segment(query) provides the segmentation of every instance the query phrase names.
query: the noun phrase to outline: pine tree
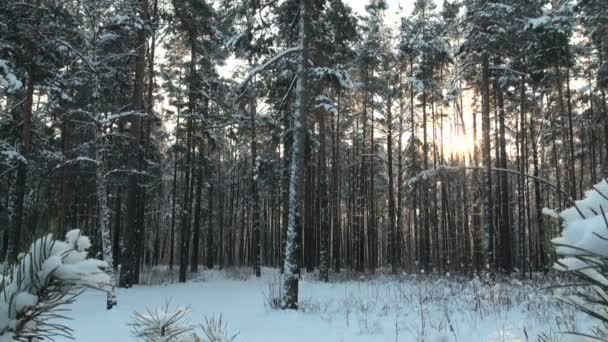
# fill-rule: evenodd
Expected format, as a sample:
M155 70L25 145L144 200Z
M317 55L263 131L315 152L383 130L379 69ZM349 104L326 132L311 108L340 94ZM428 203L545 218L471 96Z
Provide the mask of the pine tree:
M284 292L281 306L285 309L298 309L298 287L300 271L299 261L301 228L301 219L300 200L302 191L300 182L302 177L302 163L306 125L307 107L308 77L309 19L311 3L307 0L302 0L300 4L299 45L298 78L296 88L296 92L293 140L289 198L289 216L284 267Z

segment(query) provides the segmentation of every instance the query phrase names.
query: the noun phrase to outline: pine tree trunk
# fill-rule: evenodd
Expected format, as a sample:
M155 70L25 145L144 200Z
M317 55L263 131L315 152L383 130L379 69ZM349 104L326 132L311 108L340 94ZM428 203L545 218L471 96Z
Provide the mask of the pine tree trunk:
M493 224L492 211L492 194L493 190L492 185L491 145L490 130L491 121L490 118L490 100L489 77L489 62L487 53L484 52L482 56L482 77L481 82L482 104L482 154L483 164L486 169L483 176L483 184L482 188L483 200L482 229L483 239L482 237L483 255L483 267L489 267L492 259Z
M420 261L422 269L427 272L431 272L431 245L430 241L431 237L430 230L430 201L427 181L425 180L422 185L422 204L423 208L422 212L423 218L423 222L422 231L419 238L420 240ZM422 108L423 112L422 119L423 141L423 170L429 170L428 151L427 113L427 95L425 90L422 94Z
M504 272L508 274L512 271L511 256L511 238L510 211L509 187L507 175L503 173L500 177L500 188L501 204L500 215L501 219L500 224L500 247L501 261L500 266ZM506 133L505 120L504 98L502 90L496 81L497 102L499 113L499 138L500 160L500 168L504 169L508 169L507 160Z
M399 238L397 232L397 228L395 222L395 206L394 191L393 168L393 159L392 152L393 148L392 129L393 124L391 106L391 95L388 96L387 103L387 137L388 179L388 189L389 197L388 201L389 209L388 207L390 239L390 252L391 270L392 274L397 274L398 268L398 257L397 242Z
M369 188L369 198L368 202L369 210L368 230L369 248L369 267L371 272L374 273L377 265L377 254L378 246L377 239L378 233L377 229L376 214L375 185L375 150L374 127L374 92L372 92L370 98L371 103L370 124L370 150L369 165L370 169ZM371 74L373 79L374 72L372 68Z
M178 155L176 151L174 151L173 174L172 184L171 201L171 220L169 244L169 270L172 272L174 264L175 246L175 231L177 212L176 213L177 197L177 178L178 162L177 164ZM175 144L177 145L179 141L178 129L180 125L180 117L181 111L179 105L177 109L176 125L174 130L175 138ZM180 72L180 84L182 79L181 74L181 69Z
M24 203L28 168L26 162L32 149L32 114L34 87L35 85L34 76L30 70L27 76L24 107L22 118L23 122L21 132L21 139L20 152L23 158L19 159L18 163L13 205L12 227L8 230L8 234L7 238L8 242L6 259L9 264L16 263L21 245L23 221L24 221Z
M300 27L299 40L300 54L298 64L298 78L297 82L293 138L292 163L290 181L289 216L284 267L284 287L282 303L282 309L298 309L298 285L300 274L300 266L298 260L298 256L300 252L299 239L301 228L300 208L302 168L302 158L306 132L308 73L308 33L310 0L300 0Z
M194 219L194 224L192 245L192 249L190 270L193 274L198 272L198 268L200 251L199 252L200 244L201 218L202 202L203 181L204 153L203 143L201 139L199 143L198 160L196 168L197 175L196 176L196 181Z
M570 86L570 67L567 67L566 72L566 90L567 104L568 126L568 138L569 166L569 170L571 182L571 186L570 195L573 198L577 198L576 174L575 169L574 132L572 114L572 106Z
M281 274L284 271L283 266L285 258L286 244L288 227L289 213L289 196L290 176L291 166L292 144L292 133L291 114L289 110L284 110L283 117L283 125L284 131L282 145L283 143L283 157L281 183L281 196L282 200L281 217L281 258L280 262Z
M326 282L329 280L330 254L329 240L330 236L329 207L327 183L326 137L325 114L322 110L317 113L318 117L319 127L319 138L320 144L318 158L319 178L319 192L318 196L319 200L319 204L320 244L320 255L319 272L320 280Z
M254 95L251 95L249 107L250 114L251 134L251 179L250 177L251 187L252 213L253 216L252 221L252 237L253 267L256 277L261 277L261 245L260 222L259 196L257 182L258 175L257 160L257 143L256 120L256 99Z
M535 180L534 183L535 201L537 226L539 237L539 262L545 274L549 271L549 266L546 260L547 256L545 251L547 238L545 233L546 229L543 220L542 207L543 209L543 199L539 180ZM530 141L532 142L533 174L536 178L540 177L539 158L539 153L537 143L537 131L535 123L536 119L531 117L530 122ZM520 238L525 241L525 235L522 235ZM523 258L525 262L525 254Z
M403 166L402 137L404 130L404 106L401 76L401 71L400 69L399 80L399 128L397 142L397 195L396 220L397 240L393 242L396 244L395 248L397 252L396 256L397 268L401 267L402 257L402 240L405 244L404 245L407 250L406 252L410 253L412 248L408 248L410 244L408 243L411 236L409 233L405 240L402 238L403 226L403 195L404 191L403 182Z
M213 269L215 262L215 248L213 236L213 220L214 200L213 196L215 192L215 186L212 182L209 186L208 197L208 223L206 239L206 247L207 245L206 254L206 265L207 269ZM208 161L211 162L211 156Z
M192 179L191 180L192 169L193 141L193 117L196 112L195 84L197 72L196 67L197 55L195 45L194 47L195 38L191 32L189 40L191 47L188 96L188 113L186 129L186 160L183 187L184 191L183 195L184 197L182 211L182 223L180 241L180 253L179 282L185 282L187 279L188 261L190 253L190 246L192 201L191 195Z
M333 158L332 169L332 191L334 200L332 205L333 249L334 269L336 273L340 272L341 266L341 247L342 231L340 211L341 195L341 189L338 176L340 169L340 131L341 97L341 89L338 89L338 106L334 124L334 131L332 137Z
M132 167L137 172L131 173L128 177L127 192L127 221L129 229L126 232L127 246L138 246L137 235L137 231L139 224L140 197L141 191L139 184L140 178L138 172L142 156L141 145L141 117L136 115L131 118L131 124L130 131L132 142L135 147L131 152L130 160ZM146 42L147 38L146 30L142 27L137 33L134 86L133 99L133 110L144 113L144 87L145 65ZM138 248L131 247L125 250L125 256L122 258L123 262L121 273L120 285L123 287L130 287L137 282L136 275L137 252ZM141 18L143 22L147 21L149 16L148 11L148 0L140 0Z
M218 215L219 240L218 245L219 248L218 253L218 266L221 271L224 267L225 257L224 240L224 236L225 232L224 227L224 196L225 186L223 182L222 163L221 150L218 165L218 178L217 183L219 188L218 195L218 200L219 204ZM211 229L211 227L208 228Z
M114 214L115 215L114 220L114 229L113 252L113 256L114 266L115 272L118 268L118 264L120 263L121 250L120 245L122 210L122 197L120 193L116 195Z
M61 135L64 164L61 171L60 205L58 217L58 225L57 229L59 233L59 236L64 236L67 232L67 226L68 214L71 198L71 194L70 177L71 167L66 161L71 159L71 138L72 133L71 126L71 120L64 118L62 125Z

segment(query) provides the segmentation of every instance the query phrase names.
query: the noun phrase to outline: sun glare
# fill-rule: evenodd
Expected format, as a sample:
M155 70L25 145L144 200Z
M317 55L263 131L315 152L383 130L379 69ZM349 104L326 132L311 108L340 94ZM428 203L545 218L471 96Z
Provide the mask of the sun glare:
M452 154L465 155L472 154L474 150L475 145L472 136L461 134L449 134L444 137L444 153L448 155Z

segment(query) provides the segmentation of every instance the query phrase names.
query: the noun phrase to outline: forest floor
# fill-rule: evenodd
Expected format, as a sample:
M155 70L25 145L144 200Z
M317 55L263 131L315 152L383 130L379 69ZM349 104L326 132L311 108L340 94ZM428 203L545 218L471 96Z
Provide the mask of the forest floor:
M510 280L500 281L490 286L476 280L447 277L404 275L397 277L379 275L371 278L340 276L344 279L324 283L316 281L313 274L305 274L300 285L300 311L280 311L272 308L274 300L280 295L280 276L275 269L264 268L262 278L251 277L249 269L222 271L205 271L199 276L184 284L172 283L167 274L158 270L147 273L144 280L149 285L117 290L118 306L108 312L105 308L105 294L88 290L73 305L71 315L76 341L103 342L135 341L128 324L132 321L134 312L163 307L169 299L172 307L184 306L189 308L188 319L193 325L213 316L218 318L221 313L230 333L239 333L236 342L310 342L405 341L565 341L570 339L563 331L588 331L593 321L575 312L573 308L557 301L549 291L541 289L551 284L547 282Z

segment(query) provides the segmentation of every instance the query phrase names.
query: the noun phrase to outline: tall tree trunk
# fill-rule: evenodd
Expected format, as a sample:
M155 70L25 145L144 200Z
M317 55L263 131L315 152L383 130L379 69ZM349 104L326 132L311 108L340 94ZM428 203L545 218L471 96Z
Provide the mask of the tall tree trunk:
M108 194L105 173L105 167L104 158L102 151L104 148L104 132L102 124L100 123L101 119L99 108L99 96L100 92L98 74L95 72L94 80L93 115L96 119L94 137L95 159L96 163L95 176L95 180L97 196L97 224L101 236L103 260L108 264L108 268L106 272L108 272L110 277L110 290L107 294L106 307L109 310L117 304L114 287L116 282L114 270L114 262L113 243L111 235L110 218L110 210L108 204Z
M281 274L284 271L283 266L285 256L287 236L289 215L289 196L290 178L291 166L292 144L292 133L291 114L289 110L284 110L283 117L283 127L284 131L282 145L283 143L283 157L281 181L282 214L281 221L282 226L281 229L281 258L280 262Z
M395 248L397 251L396 259L398 269L401 266L402 256L401 248L402 244L403 221L403 164L402 141L402 137L404 129L404 106L401 75L401 69L400 67L399 80L399 94L398 92L399 100L399 128L397 140L397 197L396 220L397 240L392 242L396 244ZM405 244L408 253L411 252L408 242L412 234L408 234Z
M120 193L118 193L115 200L114 217L114 228L113 253L114 269L117 270L118 268L118 264L120 263L121 249L120 243L121 239L121 230L122 208L122 197Z
M336 273L340 272L341 266L341 245L342 231L340 211L341 195L340 197L341 189L338 175L340 171L340 131L341 97L342 92L340 88L338 88L338 106L336 114L334 117L334 131L332 137L333 160L332 167L332 191L334 200L332 205L333 247L334 269Z
M34 72L33 67L28 67L27 74L25 92L25 96L22 115L21 140L19 148L22 157L18 160L16 182L13 202L12 225L7 234L7 254L5 260L9 265L16 262L21 247L22 239L22 229L24 218L24 203L28 168L27 161L32 150L32 120L33 98L35 85ZM33 37L35 42L29 50L30 63L34 63L39 53L39 49L37 45L39 38L39 17L34 17L34 28ZM38 8L41 4L41 0L35 0L35 7Z
M572 114L572 106L570 84L570 67L567 67L566 72L566 90L567 104L568 126L568 130L569 160L569 169L571 181L571 198L577 198L576 174L575 169L574 132Z
M96 168L96 180L98 207L98 228L101 233L103 258L108 265L107 271L110 276L111 288L107 295L106 307L109 311L116 303L116 299L114 291L115 280L113 256L110 222L110 210L107 201L107 187L106 185L103 158L100 151L102 147L101 138L102 132L98 129L96 129L96 159L97 163Z
M207 245L206 254L206 265L207 269L213 269L215 261L214 257L215 255L215 248L213 236L213 220L214 200L213 196L215 192L215 186L212 182L209 187L208 196L208 223L206 239L206 247ZM210 155L209 160L210 164L212 159ZM208 178L211 179L211 177Z
M194 273L198 272L198 268L200 251L199 252L200 244L201 218L202 202L203 180L204 156L202 137L199 143L198 154L198 161L196 167L196 183L194 213L194 225L193 232L192 249L190 271ZM211 190L208 196L212 195Z
M392 129L393 123L391 106L392 104L391 94L389 94L387 101L387 105L386 109L387 113L387 141L388 175L388 192L389 196L388 201L388 211L389 219L388 217L390 236L390 252L391 270L392 274L397 274L398 268L398 257L397 242L399 238L397 232L397 228L395 222L395 205L393 171L393 156L392 154L393 150ZM389 92L393 90L389 90Z
M71 127L72 124L68 117L64 117L62 125L61 135L64 164L61 171L60 205L58 217L58 225L57 229L59 236L64 236L67 231L67 227L68 213L71 200L71 190L70 177L71 167L67 161L70 160L72 154L70 153L71 147L72 132Z
M318 115L319 129L319 136L320 144L318 158L319 178L319 207L320 241L320 255L319 272L320 280L326 282L329 280L330 254L329 238L330 238L329 206L327 188L327 179L326 142L325 111L320 111L316 114Z
M298 285L300 274L300 267L298 257L300 250L299 238L301 230L300 205L301 194L302 162L306 131L308 74L308 35L310 0L300 0L300 27L299 40L300 54L298 64L298 77L297 81L293 138L292 163L290 181L289 216L284 267L284 287L282 303L282 309L298 309Z
M34 87L35 85L33 71L29 71L27 76L24 107L22 117L23 122L22 126L20 152L23 158L18 160L16 181L13 204L12 228L8 230L8 234L7 238L8 242L6 259L9 264L16 262L21 245L23 220L24 216L24 203L26 187L26 182L28 169L26 161L32 149L32 114Z
M224 227L224 196L225 186L223 181L222 164L221 151L219 151L220 155L218 159L218 175L217 184L219 189L218 194L218 200L219 204L218 215L219 240L218 245L218 265L220 270L223 270L225 260L224 259L225 254L224 245L224 236L225 232ZM211 229L211 226L208 228Z
M135 147L132 152L130 159L132 166L135 171L128 176L127 193L127 221L129 229L126 231L127 245L131 247L126 249L120 280L120 286L129 288L138 281L135 279L137 248L132 247L139 245L137 230L139 225L139 217L141 190L139 184L140 178L138 172L140 165L140 159L142 158L141 135L142 121L140 115L134 115L131 119L131 124L130 131L132 142ZM147 38L146 29L142 27L137 33L136 47L135 72L132 110L142 113L145 111L144 104L144 90L145 62L146 44ZM140 0L141 21L147 22L149 18L149 7L148 0Z
M254 272L256 277L261 277L261 245L260 222L259 196L257 182L258 175L257 158L257 142L256 119L256 97L252 93L249 105L251 130L251 174L250 178L251 188L252 212L253 217L252 220L252 238L253 266Z
M182 210L182 223L180 241L180 255L179 282L185 282L187 279L187 275L189 252L191 229L191 220L192 204L191 191L192 181L191 176L192 172L193 128L193 117L196 113L195 84L197 76L196 63L198 57L195 45L196 39L191 32L189 37L191 57L190 58L189 84L188 95L188 112L186 132L186 161L183 186L184 192L184 200Z
M543 199L541 191L540 183L537 179L540 177L539 158L539 153L537 143L537 136L538 132L536 128L536 118L530 118L530 140L532 144L533 170L533 175L537 178L534 182L535 201L537 225L539 242L539 262L545 274L549 271L549 266L546 260L547 257L545 247L546 249L546 228L543 222L543 216L542 211L543 205ZM525 236L520 237L525 241ZM523 171L523 164L522 169Z
M505 273L509 274L512 270L511 257L511 240L510 209L510 202L508 177L505 173L500 176L500 194L501 198L500 221L500 266ZM499 137L500 161L500 168L508 169L507 159L506 134L504 100L503 93L497 81L495 83L497 95L497 103L499 111Z
M483 199L482 230L483 236L482 240L483 250L483 266L488 267L492 259L493 224L492 211L492 194L493 190L492 185L491 145L490 130L491 123L490 116L490 100L489 77L489 59L486 51L482 56L482 77L481 82L482 104L482 154L483 164L486 169L484 173L482 189Z
M430 241L431 237L430 230L430 206L431 204L429 199L428 182L425 180L422 185L422 204L423 208L422 212L423 218L423 224L422 231L419 237L421 246L420 247L420 262L423 269L427 272L431 272L431 245ZM423 170L429 170L428 151L427 113L427 95L425 89L422 94L422 108L423 112L422 119L423 141L422 147L423 149Z
M171 219L169 249L169 269L172 273L174 263L175 235L175 229L177 213L176 211L177 199L177 185L178 155L176 151L174 151L173 174L172 186L171 203ZM181 111L179 105L177 109L176 125L174 130L175 138L175 144L177 145L179 141L178 129L180 124L180 117ZM180 84L182 79L182 74L180 69Z
M370 98L371 103L370 124L370 150L369 165L370 169L369 190L369 198L368 202L369 210L368 230L369 248L369 266L371 273L375 272L377 261L377 253L378 247L377 240L378 230L377 232L376 211L375 188L375 150L374 127L374 92L372 92ZM374 69L372 68L371 72L372 80L374 75Z

